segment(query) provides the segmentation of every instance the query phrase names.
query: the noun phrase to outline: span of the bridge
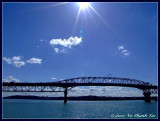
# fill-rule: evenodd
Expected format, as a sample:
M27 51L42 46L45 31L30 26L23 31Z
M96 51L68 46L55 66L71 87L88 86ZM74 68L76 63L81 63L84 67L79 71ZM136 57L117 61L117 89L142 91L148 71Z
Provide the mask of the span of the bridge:
M127 78L109 77L77 77L79 78L74 78L68 79L52 82L44 82L30 83L23 82L19 83L9 82L11 83L3 82L3 86L2 91L5 92L64 92L64 103L68 102L67 101L67 91L77 86L115 86L128 87L132 87L137 88L143 91L143 95L145 96L145 101L150 101L150 97L151 93L158 93L158 86L156 85L151 84L151 83L138 80L134 79Z

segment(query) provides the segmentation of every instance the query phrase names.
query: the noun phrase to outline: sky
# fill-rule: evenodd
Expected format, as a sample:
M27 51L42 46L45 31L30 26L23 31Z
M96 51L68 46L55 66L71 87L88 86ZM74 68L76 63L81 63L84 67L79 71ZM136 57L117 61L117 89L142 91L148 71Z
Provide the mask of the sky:
M10 3L4 2L2 6L2 20L3 28L2 32L3 38L2 37L3 63L3 81L32 82L51 82L70 78L96 76L104 77L110 74L113 77L132 78L156 84L158 83L157 74L158 59L157 52L158 41L157 32L157 2L145 3L105 3L94 2L90 3L85 7L77 3ZM82 92L85 92L83 88L77 87L74 89ZM103 93L103 88L95 88L98 89ZM91 91L93 87L88 87L84 89L90 88ZM131 88L131 92L135 93Z

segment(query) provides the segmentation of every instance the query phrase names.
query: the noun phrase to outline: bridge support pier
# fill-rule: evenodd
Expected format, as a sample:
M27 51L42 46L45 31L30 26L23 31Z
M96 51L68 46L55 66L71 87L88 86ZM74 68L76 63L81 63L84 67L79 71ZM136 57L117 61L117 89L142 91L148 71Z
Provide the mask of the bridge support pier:
M66 105L67 101L67 86L64 91L64 102Z
M143 94L145 98L145 102L151 102L151 97L150 99L151 92L149 92L149 89L146 93L144 90Z

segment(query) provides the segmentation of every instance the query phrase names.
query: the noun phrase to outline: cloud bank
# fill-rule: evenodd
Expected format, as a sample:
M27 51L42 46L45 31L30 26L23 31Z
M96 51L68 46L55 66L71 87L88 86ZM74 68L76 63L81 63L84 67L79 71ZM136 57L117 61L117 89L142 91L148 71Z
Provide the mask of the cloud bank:
M25 65L26 64L24 60L23 62L21 59L23 57L19 56L15 56L11 58L3 57L3 59L7 64L11 64L16 67L19 68ZM42 59L36 58L32 58L26 61L26 62L30 64L41 64L42 63Z
M62 39L64 40L60 39L54 39L50 40L50 45L53 45L51 46L55 45L59 45L70 48L73 46L79 45L82 41L82 38L76 37L77 36L73 37L71 35L71 37L67 39Z
M8 76L7 78L2 80L4 82L17 82L15 83L20 82L18 79L16 79L12 76Z
M71 36L70 38L66 39L54 39L50 40L49 44L53 47L54 47L55 54L56 53L66 53L67 52L66 49L63 48L71 48L71 47L79 45L81 42L82 44L82 38L76 37L78 36L73 37Z

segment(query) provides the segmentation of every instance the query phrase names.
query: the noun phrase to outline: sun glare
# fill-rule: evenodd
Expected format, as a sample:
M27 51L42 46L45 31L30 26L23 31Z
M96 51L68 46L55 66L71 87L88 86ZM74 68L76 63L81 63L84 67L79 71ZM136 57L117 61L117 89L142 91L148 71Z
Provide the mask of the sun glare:
M79 2L77 3L81 6L79 7L83 9L89 8L87 7L91 4L88 2Z
M77 25L80 14L83 8L84 13L85 11L86 13L86 8L88 12L90 8L99 18L100 18L102 22L114 32L114 30L112 28L102 16L93 8L91 4L93 2L74 2L79 6L79 10L77 14L76 21L75 21L72 33L73 34Z

